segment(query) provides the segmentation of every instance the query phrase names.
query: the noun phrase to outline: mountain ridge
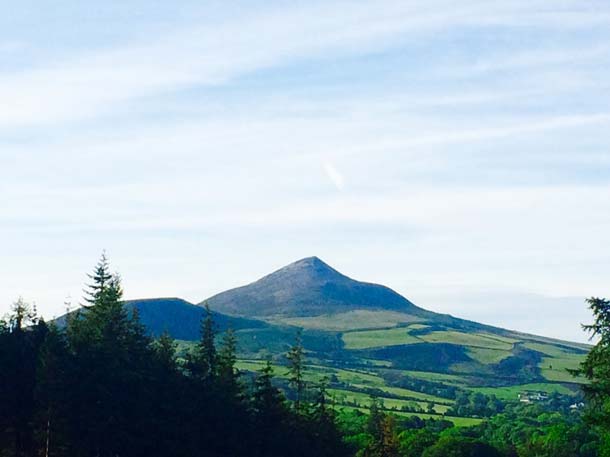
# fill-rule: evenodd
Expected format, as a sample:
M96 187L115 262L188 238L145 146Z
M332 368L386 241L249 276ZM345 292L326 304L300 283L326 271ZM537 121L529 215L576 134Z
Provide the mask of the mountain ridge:
M209 304L212 309L231 315L260 318L274 316L294 317L299 316L314 316L318 314L349 311L356 309L387 310L398 311L416 316L426 315L430 312L417 306L401 295L386 286L355 280L339 272L316 256L311 256L298 260L271 273L249 284L222 292L202 301L199 305Z

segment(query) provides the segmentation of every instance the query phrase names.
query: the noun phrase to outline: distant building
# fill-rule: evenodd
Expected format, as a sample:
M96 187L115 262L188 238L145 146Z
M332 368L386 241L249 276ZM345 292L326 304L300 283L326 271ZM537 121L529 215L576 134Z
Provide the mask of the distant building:
M578 402L580 403L575 403L569 406L571 407L568 407L572 410L575 410L583 408L586 405L582 402Z
M544 401L548 399L548 394L544 392L531 392L523 392L518 394L518 398L520 402L525 403L530 403L535 402Z

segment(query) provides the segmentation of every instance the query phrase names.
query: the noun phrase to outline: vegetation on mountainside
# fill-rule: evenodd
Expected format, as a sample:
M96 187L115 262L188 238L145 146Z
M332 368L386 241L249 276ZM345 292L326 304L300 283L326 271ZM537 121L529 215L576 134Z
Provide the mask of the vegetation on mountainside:
M436 456L569 457L610 456L610 302L602 299L589 300L596 321L588 328L600 341L587 356L582 346L525 335L490 333L488 329L469 330L436 324L408 323L389 329L337 332L298 328L245 319L234 321L207 308L201 309L198 342L175 341L168 332L147 330L139 319L146 301L123 303L120 279L111 273L104 257L93 272L84 307L57 324L46 325L22 299L15 304L11 315L0 326L0 457L101 456L287 456L432 457ZM361 347L347 348L342 344L350 333ZM570 375L564 368L573 368L584 359L584 364ZM160 316L161 302L147 316ZM386 344L379 347L380 333L390 337ZM573 382L573 375L582 375L581 384ZM426 371L425 358L436 371ZM405 335L419 342L404 342ZM518 377L506 373L517 369Z

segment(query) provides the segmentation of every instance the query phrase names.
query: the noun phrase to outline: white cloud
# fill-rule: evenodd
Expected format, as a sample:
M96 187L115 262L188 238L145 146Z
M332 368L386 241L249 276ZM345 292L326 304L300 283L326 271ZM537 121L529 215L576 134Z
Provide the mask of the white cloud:
M337 171L333 164L329 162L324 162L323 167L324 171L333 184L339 191L343 191L345 188L345 180L343 175Z

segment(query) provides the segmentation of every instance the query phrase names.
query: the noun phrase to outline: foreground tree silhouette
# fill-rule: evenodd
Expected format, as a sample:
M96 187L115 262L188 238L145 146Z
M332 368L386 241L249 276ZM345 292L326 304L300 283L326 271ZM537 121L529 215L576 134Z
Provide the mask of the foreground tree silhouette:
M212 313L208 305L206 303L204 316L201 322L201 337L194 352L190 355L189 364L189 369L194 376L209 384L217 375L218 363L218 357L215 343L216 331Z
M139 321L136 307L123 303L121 281L118 275L111 273L107 258L104 254L95 267L85 292L84 307L48 327L22 299L16 302L9 318L0 322L0 457L196 457L249 457L256 455L267 457L344 456L344 447L336 428L322 437L318 429L323 420L294 412L275 385L270 364L255 380L251 390L246 390L236 368L237 337L233 331L226 332L217 351L213 313L207 308L202 324L201 340L191 354L176 353L176 344L167 333L154 342ZM337 427L333 421L327 420L328 428Z
M12 306L8 320L0 328L0 449L5 447L18 457L31 455L35 447L35 432L32 418L35 413L35 398L37 354L47 332L46 324L38 319L34 308L20 297Z
M123 305L121 281L118 275L110 273L107 258L103 254L90 277L92 281L85 292L87 304L70 323L68 334L70 347L73 352L74 366L73 379L78 380L70 389L74 395L74 410L78 413L71 424L78 449L86 455L112 456L129 454L136 449L147 449L147 441L143 434L147 425L141 421L148 416L144 413L149 405L147 382L149 367L148 361L152 358L151 341L145 334L135 314L129 316Z
M254 422L257 430L256 444L256 455L261 457L271 455L280 455L281 447L277 445L277 441L272 438L275 433L282 428L288 417L288 412L286 406L284 397L280 390L273 385L273 368L269 359L263 369L259 372L255 380L253 397L252 401Z
M237 339L234 330L230 328L226 332L223 337L221 346L218 352L218 381L227 400L233 402L242 400L243 394L239 379L239 373L235 367L237 360Z
M574 371L575 374L584 375L590 382L582 387L589 401L587 419L601 430L602 442L601 456L610 456L610 301L603 298L590 297L586 301L593 314L594 322L589 325L583 325L583 329L589 333L592 339L598 337L598 341L589 353L579 369Z

